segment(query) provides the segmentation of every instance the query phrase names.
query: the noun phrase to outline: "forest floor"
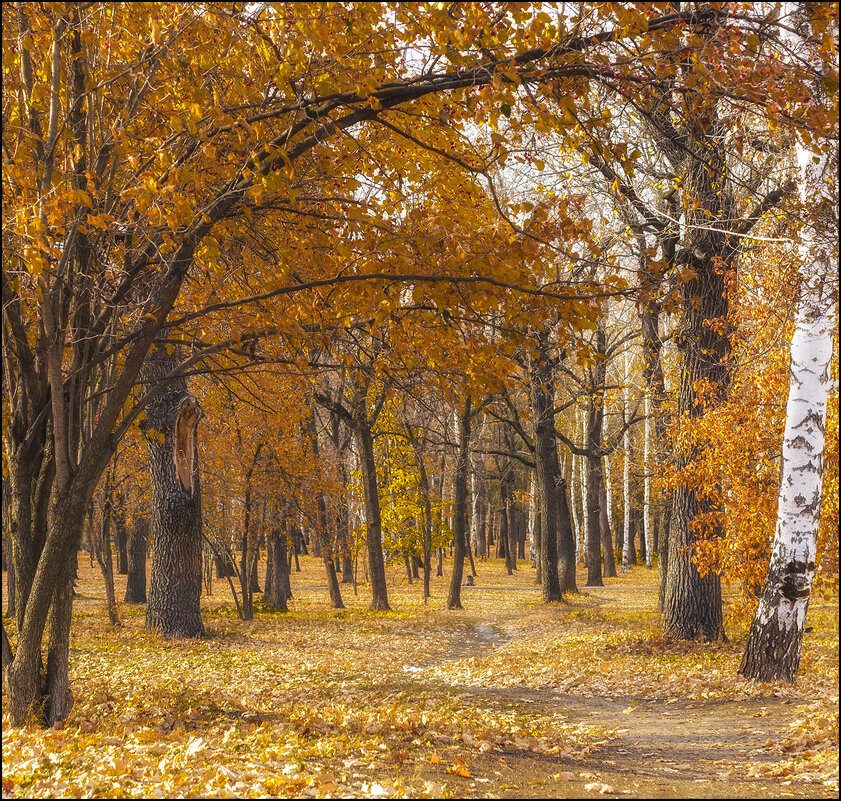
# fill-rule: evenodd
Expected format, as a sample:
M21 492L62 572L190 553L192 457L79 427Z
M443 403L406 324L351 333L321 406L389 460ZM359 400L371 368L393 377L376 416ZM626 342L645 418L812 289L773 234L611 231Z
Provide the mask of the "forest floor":
M477 563L477 587L463 589L463 612L444 611L448 577L433 579L432 600L424 607L421 581L409 585L402 567L389 568L391 613L368 613L369 586L342 585L346 611L330 610L320 561L303 556L300 573L292 573L293 600L287 615L256 610L255 621L240 622L224 579L202 600L207 639L172 643L144 632L142 607L120 604L121 627L108 626L101 575L81 553L71 657L76 704L66 725L45 731L36 728L10 729L3 698L3 797L260 797L582 797L604 795L675 798L829 798L838 796L838 599L812 598L799 679L792 685L747 682L737 677L747 623L729 625L729 642L711 645L670 642L658 632L656 571L638 567L598 588L585 588L562 604L543 606L528 563L508 577L501 560ZM117 576L117 595L123 597L126 577Z

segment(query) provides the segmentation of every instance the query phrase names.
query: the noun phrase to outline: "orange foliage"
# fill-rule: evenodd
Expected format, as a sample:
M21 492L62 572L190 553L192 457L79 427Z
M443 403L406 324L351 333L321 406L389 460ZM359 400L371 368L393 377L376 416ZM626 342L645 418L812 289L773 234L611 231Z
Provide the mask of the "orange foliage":
M788 272L785 253L773 258L766 253L745 260L733 313L739 327L733 338L733 375L726 401L718 405L704 386L696 387L705 409L702 418L677 420L670 435L677 450L693 450L696 457L679 473L667 468L663 481L664 487L683 483L696 487L703 510L692 523L696 536L695 559L700 569L720 571L728 585L738 584L739 592L729 611L731 618L746 619L754 612L765 579L775 530L779 490L780 462L788 393L789 344L793 325L782 323L791 307L795 288ZM815 591L827 594L838 588L838 394L831 394L826 429L821 518L817 543ZM838 375L837 330L832 374Z

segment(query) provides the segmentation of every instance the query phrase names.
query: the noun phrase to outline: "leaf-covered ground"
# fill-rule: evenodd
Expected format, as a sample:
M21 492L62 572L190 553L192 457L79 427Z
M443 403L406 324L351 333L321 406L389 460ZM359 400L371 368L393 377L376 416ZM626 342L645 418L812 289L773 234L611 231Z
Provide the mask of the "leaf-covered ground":
M573 797L608 794L648 797L836 797L838 792L838 604L813 599L800 676L794 686L758 684L736 678L745 631L730 629L731 642L712 646L669 642L658 633L655 572L640 568L552 607L541 605L528 564L509 578L500 561L478 564L477 587L463 590L463 612L444 612L447 578L434 580L432 601L424 608L419 581L407 586L404 571L394 568L390 593L394 613L367 613L368 587L342 586L347 611L330 611L320 562L306 556L292 579L295 598L287 615L258 612L253 622L238 621L225 580L214 582L213 596L203 598L207 640L171 643L145 633L142 608L121 605L122 628L108 627L101 578L82 554L71 656L76 705L63 729L11 729L3 716L3 795L9 797L225 796L380 797L426 796ZM117 595L123 597L125 577L118 577Z

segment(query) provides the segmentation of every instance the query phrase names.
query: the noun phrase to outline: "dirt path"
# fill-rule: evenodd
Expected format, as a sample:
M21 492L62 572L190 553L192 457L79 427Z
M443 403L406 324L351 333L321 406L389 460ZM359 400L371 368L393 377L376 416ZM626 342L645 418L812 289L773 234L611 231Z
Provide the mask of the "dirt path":
M521 687L469 686L456 685L451 688L468 703L500 703L562 718L571 723L583 723L617 731L617 737L595 748L588 757L574 759L516 749L471 754L473 777L460 779L462 795L477 797L530 798L572 798L606 794L645 798L835 798L838 794L832 788L791 778L750 775L752 767L781 759L761 748L769 741L778 741L792 720L792 707L786 700L777 698L695 701L680 699L657 699L635 696L591 697L574 693ZM471 656L488 656L511 639L505 632L517 615L508 615L474 624L467 636L453 644L439 663ZM598 604L616 604L610 592L591 593ZM445 758L457 758L458 747L454 745Z

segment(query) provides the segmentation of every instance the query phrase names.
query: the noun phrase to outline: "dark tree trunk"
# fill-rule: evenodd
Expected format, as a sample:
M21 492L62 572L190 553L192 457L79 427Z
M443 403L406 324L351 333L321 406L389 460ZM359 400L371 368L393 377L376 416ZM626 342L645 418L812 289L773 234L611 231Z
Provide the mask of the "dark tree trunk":
M408 552L404 549L402 549L402 553L404 562L404 566L406 571L408 584L413 584L412 566L410 560Z
M659 572L658 603L658 608L662 612L664 608L666 588L668 573L669 533L670 510L672 501L672 495L670 491L666 495L661 513L660 535L658 545L658 564Z
M587 568L588 576L586 586L604 586L602 575L601 546L601 512L599 488L601 473L601 457L588 454L586 458L586 467L588 471L587 494L586 500L587 506Z
M487 558L488 549L487 540L487 506L486 501L481 507L479 511L479 520L477 526L477 552L479 556L483 560Z
M620 519L620 523L616 525L615 534L616 550L620 560L624 558L624 524Z
M602 523L601 490L603 483L601 449L603 434L604 400L607 362L606 353L606 334L604 326L604 319L600 317L594 336L594 341L597 359L590 376L592 390L589 398L587 420L587 445L586 468L588 475L586 499L587 509L587 563L588 575L587 586L603 586L601 551Z
M473 577L477 576L474 559L470 541L470 537L466 532L465 537L465 549L470 563L471 573Z
M272 531L267 538L267 549L269 553L267 557L267 572L271 567L271 573L267 573L265 585L264 600L266 608L270 610L284 612L288 612L288 600L291 596L289 589L289 577L287 553L287 535L281 527Z
M330 539L326 497L323 492L317 492L318 514L318 527L313 533L317 550L316 555L320 554L325 566L332 609L345 609L342 598L334 559L334 555L330 546ZM313 456L318 459L319 449L318 435L315 427L314 412L310 415L307 425Z
M264 601L271 592L271 585L273 577L274 567L273 561L274 559L274 548L271 544L271 538L267 536L266 543L266 571L264 579L264 588L263 595Z
M565 572L568 555L565 550L566 542L562 543L559 528L561 521L559 490L565 492L560 475L555 434L554 405L554 372L549 353L548 332L542 330L537 333L538 353L530 368L530 392L534 422L535 462L536 468L535 481L540 506L539 523L539 554L543 601L547 603L561 601L562 595L559 568L562 564ZM562 562L560 550L564 550L564 557Z
M446 457L446 453L442 453L436 494L437 506L435 516L435 530L436 538L440 539L442 527L443 513L443 497L445 477ZM439 547L437 553L436 576L443 577L443 548Z
M14 562L12 556L12 538L10 534L3 540L3 550L7 563L7 606L5 616L11 618L15 618L16 614L16 588Z
M69 680L69 643L72 615L73 587L77 571L77 551L74 547L67 562L60 571L50 612L45 695L45 721L50 725L61 720L66 720L74 704L74 699Z
M106 480L102 512L101 527L97 535L93 534L94 520L90 520L92 539L95 543L95 553L104 581L106 596L106 601L110 624L115 627L120 625L116 604L113 571L113 563L111 546L110 525L112 513L110 494L111 472L109 471Z
M446 609L462 609L460 594L461 590L467 533L467 483L471 411L471 399L468 397L458 419L458 452L454 475L454 515L453 538L454 543L453 566Z
M693 487L679 486L672 491L671 514L668 537L668 569L663 610L663 627L666 634L677 639L719 640L724 636L720 575L711 571L702 577L692 559L692 551L696 536L691 530L691 521L701 510ZM709 320L725 320L728 309L724 276L714 265L713 256L718 250L708 254L706 259L694 259L692 267L698 277L684 284L685 298L683 318L677 341L681 357L681 373L679 393L679 413L699 418L703 412L695 392L696 382L703 379L709 380L723 398L728 373L723 362L729 352L729 341L713 327L704 324ZM678 456L678 470L686 467L694 457L691 453Z
M296 524L294 528L295 539L294 540L294 553L296 557L296 571L300 573L300 568L298 564L297 557L299 555L309 555L308 547L302 526Z
M638 562L636 545L638 513L635 507L631 505L629 516L629 529L628 533L629 543L623 542L623 571L628 569L632 566L636 566ZM625 549L627 549L627 560L625 557Z
M128 571L127 540L128 539L127 532L125 498L121 490L114 494L112 507L114 522L114 531L118 560L117 573L121 575L127 575Z
M639 534L639 558L642 563L646 565L646 546L644 528L643 514L641 510L635 510L635 515L633 523L634 529Z
M495 534L497 542L497 558L505 559L506 563L506 568L509 569L510 565L508 558L507 537L507 513L504 507L497 511L496 516L496 522L497 524Z
M679 356L678 414L694 418L702 417L705 411L697 392L699 382L706 382L711 390L706 400L707 408L724 400L729 382L728 356L730 352L729 295L728 284L737 247L725 231L733 220L734 208L728 177L728 166L721 138L723 127L716 108L711 108L707 119L679 143L664 141L665 152L681 177L684 196L696 200L686 211L686 231L682 256L692 277L681 285L682 311L674 336ZM717 640L724 637L720 575L711 571L702 577L692 559L696 537L691 528L692 517L707 510L699 501L694 487L677 487L672 494L667 578L663 612L663 627L666 634L677 639ZM680 472L694 461L696 455L690 451L678 454L676 467ZM711 532L712 536L721 536L721 530Z
M558 576L562 593L577 592L577 588L573 523L571 516L566 480L561 478L558 483L557 493L558 503L558 522L557 526L558 538Z
M613 539L607 512L607 495L603 471L599 470L599 497L601 541L604 560L604 577L617 577L615 559L613 549Z
M238 575L240 586L240 591L242 602L242 607L241 611L243 620L253 620L253 593L251 589L250 576L253 555L247 544L247 535L243 534L241 538L241 555Z
M422 564L424 572L423 580L424 586L424 604L430 596L432 527L433 525L431 492L429 478L420 444L411 427L407 425L406 429L412 446L420 476L420 486L423 502L422 532L423 536L423 555ZM415 577L417 577L417 568L418 560L413 557L415 565Z
M236 571L231 560L227 555L221 556L217 554L214 554L214 560L216 575L217 579L227 578L236 575Z
M358 410L353 419L353 429L357 444L362 475L366 517L368 560L372 594L371 611L390 611L388 600L385 569L382 547L382 531L376 469L370 424L364 407Z
M128 554L128 569L126 591L124 599L126 603L146 604L146 559L149 530L149 523L147 519L139 516L135 516L129 535Z
M8 701L8 709L13 725L22 725L32 714L39 722L49 725L66 717L72 706L68 669L69 659L69 636L77 549L81 540L86 501L92 496L93 487L71 483L64 492L57 492L51 505L50 534L45 540L39 568L32 581L26 607L26 625L18 630L17 650L10 660L11 651L4 637L3 679ZM46 675L42 675L43 665L41 648L44 631L49 621L48 660ZM18 616L23 601L18 597Z
M343 452L340 452L339 461L339 468L341 483L337 516L337 543L341 550L341 584L353 584L353 565L351 557L347 500L347 478Z
M168 638L200 637L205 633L200 610L201 582L201 495L197 433L196 429L202 413L197 400L187 390L186 380L180 377L168 381L166 389L149 404L143 428L146 439L152 487L151 535L153 551L150 586L146 614L146 626ZM156 383L165 379L176 367L178 360L167 354L165 345L153 347L144 370L146 382Z
M664 634L676 639L714 641L724 638L720 575L710 572L702 577L692 561L692 549L678 547L676 543L693 543L693 535L688 529L688 524L697 513L698 507L694 489L678 486L672 494L674 504L669 538L668 577L664 611Z

